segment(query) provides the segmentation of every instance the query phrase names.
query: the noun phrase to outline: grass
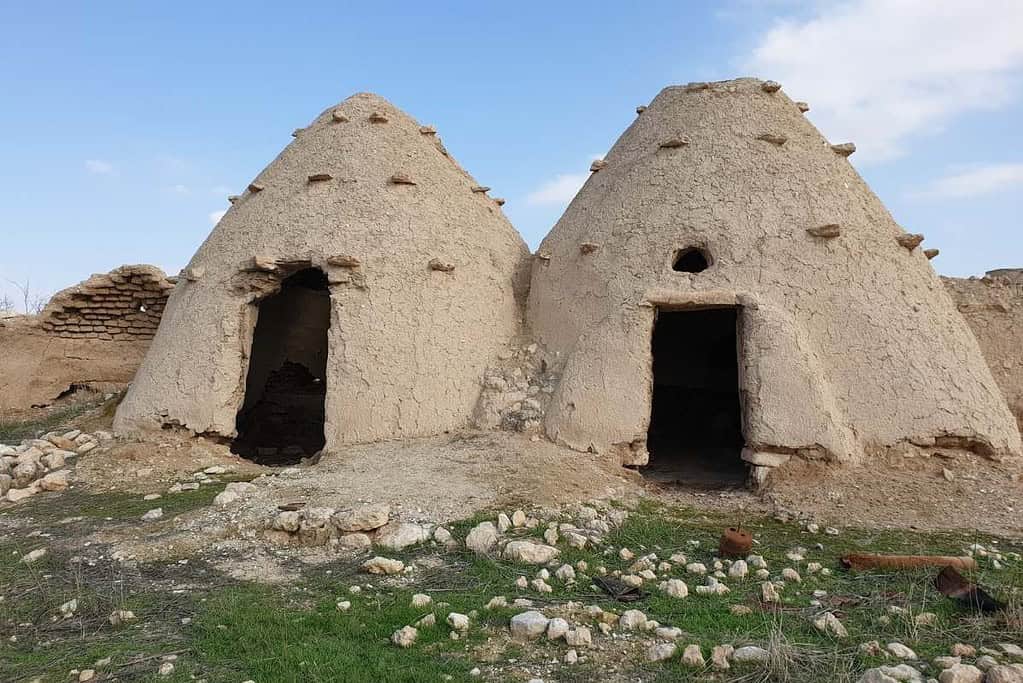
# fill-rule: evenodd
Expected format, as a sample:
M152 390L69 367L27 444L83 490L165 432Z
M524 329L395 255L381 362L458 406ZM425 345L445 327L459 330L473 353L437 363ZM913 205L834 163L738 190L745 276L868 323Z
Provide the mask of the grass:
M783 567L797 566L804 583L784 587L781 605L761 605L758 580L725 580L733 592L721 597L696 595L693 589L703 581L675 567L671 574L688 582L691 595L683 601L668 597L650 585L648 598L636 604L618 604L583 581L567 586L552 577L553 594L541 595L512 586L517 575L532 577L538 570L457 550L420 547L389 555L417 565L412 577L380 578L358 573L358 561L339 557L318 566L293 561L289 567L301 579L286 587L249 584L228 579L196 557L187 564L124 566L107 561L94 565L70 562L72 549L57 551L28 569L13 555L44 541L24 537L0 543L0 625L0 680L63 679L69 670L111 655L119 680L155 680L160 654L179 653L174 674L158 680L258 681L467 681L474 666L484 669L483 680L526 680L537 675L547 681L576 682L599 680L686 681L855 681L866 668L892 662L860 652L859 643L901 641L927 660L946 653L954 642L993 647L1002 642L1023 642L1023 562L1013 560L1000 572L984 559L975 579L1014 605L1015 617L978 617L963 611L930 587L934 571L850 573L837 568L837 557L849 551L960 553L973 542L1019 553L1020 545L987 536L958 533L928 534L891 530L845 530L838 536L807 533L796 526L765 518L746 521L775 577ZM727 674L684 668L678 658L650 665L642 658L650 638L636 633L609 639L593 628L596 647L579 653L588 659L573 666L552 665L568 648L562 643L512 644L507 637L507 621L522 608L482 609L494 595L529 598L556 609L569 600L618 612L635 608L664 625L679 626L685 633L679 644L699 643L708 662L711 648L722 643L768 645L774 653L768 667L733 667ZM733 520L721 516L649 504L642 507L596 551L563 549L561 561L627 570L616 550L627 546L638 556L652 551L665 560L675 551L710 566L721 529ZM88 496L62 498L63 514L71 503L95 519L131 520L156 503L172 515L208 503L219 487L204 488L140 505L138 500L90 501ZM415 647L402 651L389 642L392 632L432 611L409 607L412 593L432 595L438 626L422 629ZM811 620L827 609L835 613L851 634L840 641L816 631ZM444 619L450 610L474 615L468 636L452 641ZM784 556L798 545L807 549L806 558L832 568L832 576L810 573ZM141 620L117 631L104 620L114 606L134 609ZM74 620L51 620L60 604L76 595L81 605ZM938 615L934 625L918 626L913 617L925 611ZM452 525L458 538L483 516ZM814 589L828 592L820 609L810 606ZM752 607L751 615L736 616L728 610L735 603ZM907 617L887 614L889 604L907 609ZM341 613L335 606L339 599L351 600L351 610ZM542 528L513 532L522 536L541 536ZM354 583L364 587L357 595L347 591ZM569 621L586 622L578 612Z

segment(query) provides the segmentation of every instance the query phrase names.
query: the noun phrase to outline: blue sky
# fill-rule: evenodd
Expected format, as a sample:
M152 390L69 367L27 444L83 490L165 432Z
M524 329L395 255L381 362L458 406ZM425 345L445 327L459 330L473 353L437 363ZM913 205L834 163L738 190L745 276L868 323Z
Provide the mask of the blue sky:
M835 142L854 140L860 149L851 159L905 228L928 235L926 246L943 249L935 266L945 274L968 275L996 267L1023 266L1023 38L1023 4L1017 0L858 0L797 3L783 0L703 2L331 3L296 5L247 2L98 2L4 3L0 10L0 272L0 294L18 298L12 279L47 294L123 263L152 263L176 274L209 232L216 214L290 141L290 132L355 91L376 91L424 123L435 124L449 150L477 179L508 200L504 210L533 248L551 227L581 182L592 158L603 154L634 117L634 109L669 84L752 75L779 80L791 97L810 101L810 118Z

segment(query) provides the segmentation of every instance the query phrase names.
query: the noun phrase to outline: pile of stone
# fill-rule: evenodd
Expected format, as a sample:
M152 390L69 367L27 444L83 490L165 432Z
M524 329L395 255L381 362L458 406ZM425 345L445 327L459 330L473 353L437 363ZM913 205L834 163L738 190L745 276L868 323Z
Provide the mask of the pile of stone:
M474 426L481 429L498 429L529 433L538 432L542 424L543 417L556 383L556 376L550 373L540 358L537 344L531 343L521 346L514 346L499 355L499 365L487 369L484 375L481 394L474 416Z
M65 468L75 457L89 453L105 442L112 440L113 436L107 432L85 433L77 429L62 433L50 432L37 439L24 440L19 446L0 445L0 498L16 503L42 491L60 491L68 488L70 470Z
M342 550L367 551L374 546L390 550L399 550L432 540L441 546L453 546L455 542L450 533L443 527L391 520L390 506L385 504L368 504L357 508L338 510L328 507L314 507L306 506L297 510L280 510L264 529L264 537L277 545L319 546L330 545ZM223 508L221 497L227 494L232 497L231 503L242 494L234 489L230 487L214 501Z

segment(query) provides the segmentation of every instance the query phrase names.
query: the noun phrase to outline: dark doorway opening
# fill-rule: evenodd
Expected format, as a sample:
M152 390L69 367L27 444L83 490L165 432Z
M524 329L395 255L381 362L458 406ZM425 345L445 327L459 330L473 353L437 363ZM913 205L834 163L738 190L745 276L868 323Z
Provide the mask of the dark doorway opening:
M652 338L653 372L654 380L651 415L647 438L650 460L643 473L656 480L710 488L726 488L744 485L747 469L740 457L743 444L737 338L738 311L735 307L677 311L658 311Z
M244 401L236 419L237 436L232 445L233 452L261 464L270 465L293 464L320 451L325 444L324 427L328 343L327 334L330 324L330 299L326 275L318 269L308 268L297 272L284 280L279 292L260 301L248 368Z

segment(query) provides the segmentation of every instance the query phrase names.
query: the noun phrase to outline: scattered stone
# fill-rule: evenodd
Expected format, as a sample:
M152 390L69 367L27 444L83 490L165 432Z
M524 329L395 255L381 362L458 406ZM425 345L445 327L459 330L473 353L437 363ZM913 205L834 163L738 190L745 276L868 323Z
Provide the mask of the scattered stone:
M426 541L429 537L428 531L418 524L406 523L394 523L381 527L374 542L379 546L391 550L402 550L406 548Z
M747 616L752 614L753 610L749 607L745 605L738 604L730 606L730 613L735 616Z
M575 580L576 576L574 568L568 564L564 564L555 571L555 577L562 581L567 583Z
M504 558L516 562L530 564L546 564L559 555L560 551L555 547L529 541L513 541L506 544L503 554Z
M388 575L397 574L403 571L405 566L403 561L378 556L366 561L362 565L362 569L368 573L381 575Z
M564 637L567 644L572 647L589 647L592 643L592 636L589 628L581 626L567 632Z
M38 548L25 554L20 557L20 562L24 564L33 564L45 556L48 551L44 548Z
M352 605L351 601L344 600L346 601L338 601L336 604L336 610L341 612L345 612L349 611Z
M495 596L486 604L485 608L489 610L504 608L508 606L507 599L503 596Z
M95 669L84 669L79 673L78 677L78 681L81 683L94 680L95 678Z
M175 668L173 663L169 661L165 661L159 666L158 671L158 675L165 677L171 675Z
M401 648L410 648L415 642L418 636L418 630L411 626L405 626L393 633L391 637L391 642Z
M358 532L348 533L343 534L337 538L337 546L343 550L360 552L369 551L372 546L372 541L367 534Z
M659 662L669 659L674 656L677 650L677 646L673 643L661 643L652 645L647 651L646 658L648 662Z
M845 638L849 635L847 630L835 615L831 612L826 612L813 622L816 629L821 632L837 638Z
M656 637L668 640L675 640L681 637L683 633L678 627L659 627L655 629L655 635Z
M775 603L780 602L780 596L775 585L771 582L767 581L761 584L761 593L763 602L768 603Z
M667 595L674 598L682 599L688 597L688 587L683 581L676 579L671 579L661 584L662 588Z
M976 648L970 645L961 643L956 643L951 647L950 652L952 656L959 657L974 657L976 654Z
M431 613L426 615L420 619L414 624L416 628L430 628L436 625L436 615L433 613Z
M301 524L301 515L296 511L283 511L276 516L271 527L276 530L290 532L297 532Z
M972 665L966 664L956 664L956 665L941 672L938 678L940 683L982 683L984 679L984 672Z
M114 628L125 624L134 622L138 619L132 610L114 610L108 617L108 621Z
M728 574L729 578L744 579L748 574L748 565L746 561L742 560L737 560L729 567Z
M496 545L498 541L498 533L497 529L492 522L486 521L480 523L469 532L466 538L466 547L477 554L481 555L489 553Z
M504 533L509 530L512 526L511 520L508 515L502 512L503 513L499 513L497 520L497 529L499 533Z
M756 646L745 646L734 650L731 659L733 662L745 664L750 663L762 663L768 661L770 657L769 651Z
M422 608L432 604L432 597L426 594L418 593L412 596L411 605L414 608Z
M571 665L578 663L578 655L575 649L569 649L566 653L563 659L563 663Z
M796 583L801 583L802 580L800 575L795 569L791 568L784 568L781 575L784 580Z
M983 671L987 671L999 665L999 663L992 655L982 655L975 660L975 665Z
M701 563L690 563L686 565L686 569L687 573L699 575L703 575L707 573L707 569L705 565Z
M357 509L336 513L332 518L332 522L336 528L344 532L371 531L383 527L388 523L390 515L390 507L385 504L370 504Z
M697 644L690 644L684 650L682 658L683 664L688 667L695 668L703 668L705 665L705 661L700 646Z
M530 582L530 584L535 591L542 593L552 593L553 589L545 580L541 578L537 578Z
M730 667L729 660L734 652L733 646L726 644L713 647L711 655L711 662L713 667L718 670L728 670Z
M567 621L561 618L552 618L548 623L546 632L548 640L557 640L564 637L570 629L570 626Z
M914 660L918 659L916 653L908 647L898 642L892 642L887 644L886 649L888 652L897 658L901 659Z
M525 514L522 510L517 510L513 512L511 517L512 527L518 528L524 526L527 518Z
M1017 645L1009 643L999 643L998 646L1002 652L1011 657L1018 658L1023 658L1023 648Z
M986 672L985 683L1023 683L1023 664L1013 664L1011 665L1000 665L989 667Z
M961 663L961 657L945 656L940 657L937 657L932 660L932 664L937 668L942 670L950 668Z
M514 640L532 640L539 637L546 631L549 621L543 614L537 611L529 611L518 614L512 617L510 624L511 635Z
M449 548L456 547L458 542L453 537L449 530L443 527L437 527L433 533L433 537L436 542Z
M642 611L636 610L626 610L621 616L618 623L623 628L627 630L635 630L645 628L647 617Z
M455 631L467 631L469 627L469 618L467 615L455 612L452 612L448 614L446 621Z

